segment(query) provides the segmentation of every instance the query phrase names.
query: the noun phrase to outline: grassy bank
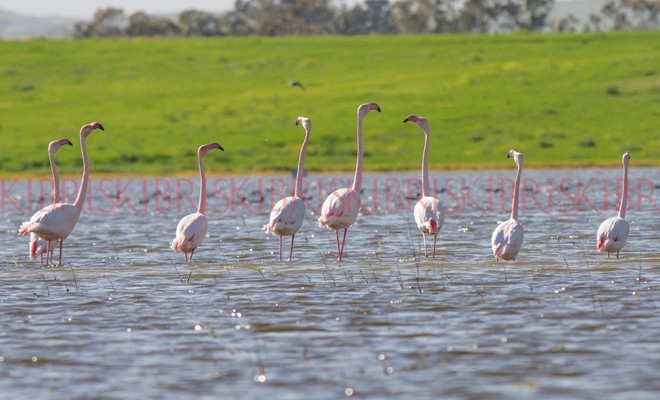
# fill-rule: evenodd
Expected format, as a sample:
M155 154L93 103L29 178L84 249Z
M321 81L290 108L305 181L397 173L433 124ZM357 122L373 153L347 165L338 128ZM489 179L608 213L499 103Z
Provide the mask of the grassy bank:
M309 116L314 123L306 165L312 171L353 170L355 159L355 110L361 102L376 101L383 113L370 113L365 120L365 168L371 170L418 169L424 136L417 126L401 123L407 114L425 115L431 123L431 165L432 169L512 167L502 159L510 147L524 152L528 167L619 165L622 152L631 151L633 164L660 165L660 32L578 35L311 37L297 38L198 38L62 41L41 40L0 42L0 86L4 93L0 102L0 134L3 150L0 155L0 174L48 175L47 142L67 136L76 147L61 150L56 157L62 173L77 175L80 169L78 128L93 119L103 123L107 132L94 134L87 140L94 173L179 174L196 170L196 147L211 140L221 143L226 151L208 158L207 169L219 173L252 173L294 169L304 130L293 125L298 115ZM305 90L287 85L292 78L303 83Z

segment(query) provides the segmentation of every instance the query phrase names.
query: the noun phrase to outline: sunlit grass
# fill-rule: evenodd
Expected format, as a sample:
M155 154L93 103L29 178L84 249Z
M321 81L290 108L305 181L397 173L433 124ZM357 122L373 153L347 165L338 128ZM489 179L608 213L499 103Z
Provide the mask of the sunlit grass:
M95 134L87 141L95 173L161 174L188 173L196 171L195 149L201 144L217 140L227 150L206 168L221 173L252 173L288 170L294 166L302 135L293 123L298 115L309 116L314 124L306 167L311 171L350 170L354 167L356 107L361 103L375 100L383 110L365 118L366 170L418 169L423 137L402 125L407 114L425 115L431 123L432 144L430 159L432 169L495 167L510 147L525 153L527 167L617 165L623 151L631 151L635 164L658 165L660 128L660 33L654 32L583 35L298 37L280 38L192 38L59 41L41 40L0 42L3 59L0 81L5 93L0 101L0 132L5 149L0 156L0 171L4 174L48 175L46 143L64 136L78 144L78 127L94 119L103 122L107 132ZM58 152L57 158L62 174L79 174L80 163L79 149ZM292 78L303 82L305 90L287 85Z

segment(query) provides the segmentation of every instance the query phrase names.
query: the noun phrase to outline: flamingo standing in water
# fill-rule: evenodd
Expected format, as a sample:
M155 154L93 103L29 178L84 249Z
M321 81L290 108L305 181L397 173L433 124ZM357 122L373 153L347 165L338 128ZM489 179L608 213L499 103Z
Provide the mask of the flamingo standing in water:
M403 122L414 122L424 131L425 138L422 161L422 197L416 204L414 208L414 216L418 229L421 231L423 238L425 257L428 257L428 253L426 241L426 235L433 235L434 239L433 245L432 258L434 258L438 233L443 225L445 217L445 209L438 199L430 196L428 166L429 136L429 124L427 119L416 115L408 115Z
M53 204L61 202L59 179L54 158L55 153L63 146L66 145L72 146L72 143L68 139L64 138L62 139L50 142L48 148L49 159L53 181L53 197L52 202ZM51 243L40 238L34 233L30 233L29 254L29 259L31 260L35 259L38 254L41 258L41 264L44 264L43 255L46 252L46 266L52 261L52 252Z
M331 193L326 199L323 205L320 218L318 219L320 227L326 226L336 231L336 239L338 250L338 259L341 263L343 254L347 230L355 222L361 206L360 194L362 181L363 148L362 133L362 122L365 116L372 110L381 111L380 107L375 103L366 103L359 106L357 110L357 159L354 180L352 188L345 188L339 189ZM344 229L343 239L340 246L339 239L339 230Z
M524 232L523 226L518 220L519 189L524 158L522 154L514 150L510 150L506 158L512 157L517 165L517 171L515 179L513 195L511 216L509 220L500 223L493 233L491 241L493 254L498 262L501 259L509 261L515 260L519 251L523 244Z
M22 223L19 229L19 235L26 235L29 233L34 233L42 239L50 242L59 241L59 256L58 265L61 265L62 255L62 243L70 234L78 221L84 202L89 180L89 162L86 147L86 140L89 134L97 129L104 130L103 126L98 122L93 122L81 127L80 134L80 141L83 163L83 173L78 193L74 203L63 203L59 202L43 208L38 212L28 221Z
M217 143L211 143L200 146L198 150L198 162L200 178L200 189L199 202L197 211L182 218L178 224L176 230L176 235L171 244L171 248L175 251L181 251L185 254L185 258L187 263L191 262L195 250L202 242L206 234L208 226L207 220L204 214L206 211L206 197L207 191L203 160L205 155L210 151L214 149L225 150Z
M625 246L629 232L629 223L625 220L625 216L627 207L628 187L628 168L630 157L629 153L627 152L622 155L623 173L623 180L622 197L617 217L609 218L602 222L597 231L597 249L601 252L607 252L608 258L610 258L610 253L616 252L618 259L620 250Z
M292 254L295 235L302 225L306 210L306 206L301 198L302 194L302 186L304 163L304 159L311 131L311 119L301 116L296 119L296 125L302 125L305 130L305 137L301 148L297 167L295 188L293 196L286 197L277 202L273 208L270 215L270 220L266 227L266 232L279 236L279 258L282 262L282 248L283 236L292 236L289 258L289 262L292 258Z

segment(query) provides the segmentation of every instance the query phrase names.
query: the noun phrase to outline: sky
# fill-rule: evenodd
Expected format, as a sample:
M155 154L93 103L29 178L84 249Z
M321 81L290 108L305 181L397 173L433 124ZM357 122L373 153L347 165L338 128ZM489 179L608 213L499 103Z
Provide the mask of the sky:
M0 0L0 9L23 15L36 16L58 16L78 18L86 20L91 20L98 9L112 7L121 8L127 16L139 10L151 15L162 14L176 14L187 9L194 9L211 12L221 12L233 9L235 0L116 0Z

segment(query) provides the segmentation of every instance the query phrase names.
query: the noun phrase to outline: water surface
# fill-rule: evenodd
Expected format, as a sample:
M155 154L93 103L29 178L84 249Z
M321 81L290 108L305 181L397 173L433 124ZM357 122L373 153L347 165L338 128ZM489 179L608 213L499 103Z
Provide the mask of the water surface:
M277 261L278 239L263 232L272 203L290 190L290 177L209 177L209 234L189 265L168 247L179 219L196 208L197 178L94 180L84 214L64 246L64 266L48 268L27 260L27 238L15 236L16 228L43 202L37 182L3 181L0 283L0 392L15 398L238 398L335 399L344 397L371 398L585 398L652 399L659 395L660 272L660 169L632 169L628 219L631 225L630 237L618 260L595 251L595 231L602 220L616 214L619 169L540 171L524 172L522 220L526 240L516 262L494 262L489 238L497 223L508 218L513 171L432 173L437 195L449 209L434 260L420 257L421 236L414 225L411 209L418 194L417 174L366 174L363 196L364 210L348 233L344 263L337 263L334 232L318 227L315 213L330 189L343 186L352 176L307 176L308 215L297 237L293 262ZM75 194L75 180L66 188L69 198Z

